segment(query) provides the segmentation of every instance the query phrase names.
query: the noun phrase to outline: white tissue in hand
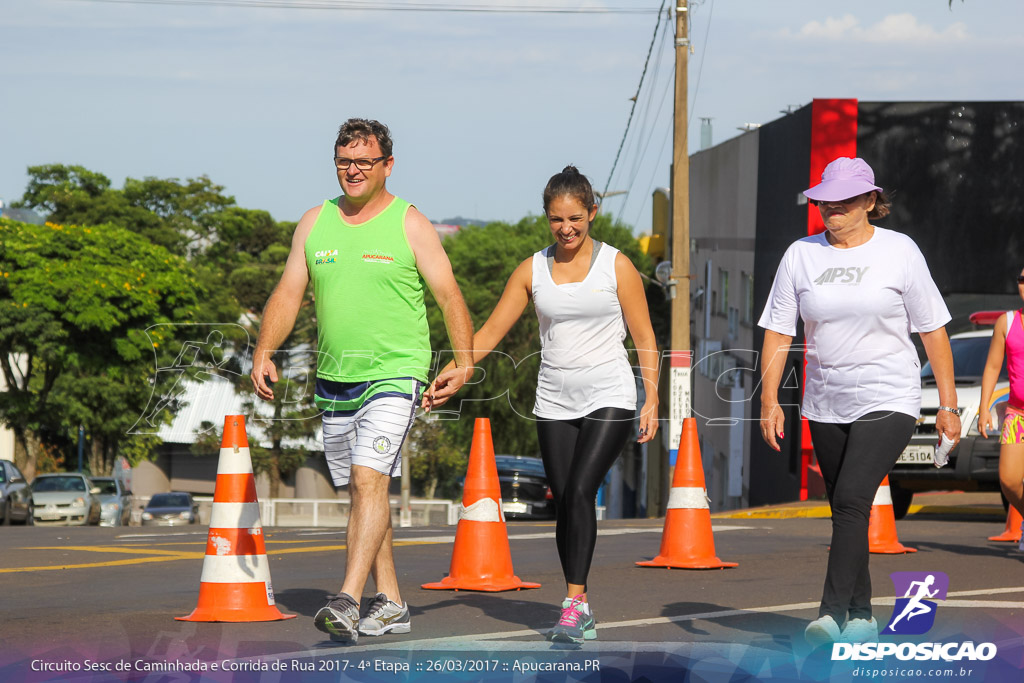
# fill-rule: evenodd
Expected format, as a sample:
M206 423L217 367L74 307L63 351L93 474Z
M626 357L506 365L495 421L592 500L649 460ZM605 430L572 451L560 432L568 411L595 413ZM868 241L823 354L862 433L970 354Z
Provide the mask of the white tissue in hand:
M934 458L934 463L935 467L940 468L946 465L949 460L949 454L953 447L955 442L944 434L942 434L940 442L937 447Z

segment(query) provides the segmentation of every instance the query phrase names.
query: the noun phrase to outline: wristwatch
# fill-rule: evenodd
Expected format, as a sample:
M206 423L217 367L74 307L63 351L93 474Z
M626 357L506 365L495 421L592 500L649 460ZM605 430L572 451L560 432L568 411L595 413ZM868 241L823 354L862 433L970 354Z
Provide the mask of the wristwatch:
M958 416L958 417L962 416L963 408L956 408L945 406L940 405L937 410L947 411L952 413Z

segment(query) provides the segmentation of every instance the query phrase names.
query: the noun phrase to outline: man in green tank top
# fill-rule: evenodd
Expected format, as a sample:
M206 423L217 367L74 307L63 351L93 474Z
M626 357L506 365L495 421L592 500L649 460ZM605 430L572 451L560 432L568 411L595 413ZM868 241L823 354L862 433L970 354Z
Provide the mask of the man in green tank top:
M442 311L457 367L442 373L426 388L423 405L443 404L472 375L472 323L447 256L430 221L413 206L389 193L385 185L394 165L390 133L385 125L373 120L350 119L341 126L333 153L342 196L307 211L296 226L284 273L266 305L255 350L251 378L258 397L272 401L277 372L271 357L293 328L307 286L313 282L318 329L316 402L323 412L325 456L336 486L350 484L351 509L348 523L346 566L341 592L314 616L314 625L337 641L355 643L359 635L410 632L409 607L401 599L392 553L392 532L388 486L399 467L402 445L415 414L431 361L422 283L429 286ZM378 592L362 616L358 605L371 572Z

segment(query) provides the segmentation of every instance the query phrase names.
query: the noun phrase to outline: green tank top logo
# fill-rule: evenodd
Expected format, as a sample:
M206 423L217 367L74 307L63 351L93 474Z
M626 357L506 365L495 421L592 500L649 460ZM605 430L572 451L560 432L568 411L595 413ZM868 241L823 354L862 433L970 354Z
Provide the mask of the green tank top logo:
M367 251L362 255L362 259L364 262L371 263L390 264L394 263L395 259L393 255L377 250L373 250L371 251Z
M319 265L337 263L338 249L326 249L314 252L314 256L315 260L314 265Z

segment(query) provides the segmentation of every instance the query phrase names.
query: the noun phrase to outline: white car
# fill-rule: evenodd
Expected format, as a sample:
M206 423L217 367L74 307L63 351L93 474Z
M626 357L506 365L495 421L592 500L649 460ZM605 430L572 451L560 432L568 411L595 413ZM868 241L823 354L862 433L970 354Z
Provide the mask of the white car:
M915 492L937 490L1000 491L998 472L999 452L999 431L1005 412L1009 391L1005 363L988 406L980 406L982 376L994 330L990 328L952 335L950 339L959 407L963 408L961 442L950 452L949 463L940 469L934 466L935 447L939 437L934 424L940 403L934 376L928 363L922 367L922 394L921 415L910 443L901 455L889 476L894 512L897 518L905 516ZM989 411L996 430L983 439L978 430L979 410Z
M77 473L38 474L31 484L34 513L34 523L38 525L98 525L101 517L101 505L97 494L100 490L93 486L85 475Z

